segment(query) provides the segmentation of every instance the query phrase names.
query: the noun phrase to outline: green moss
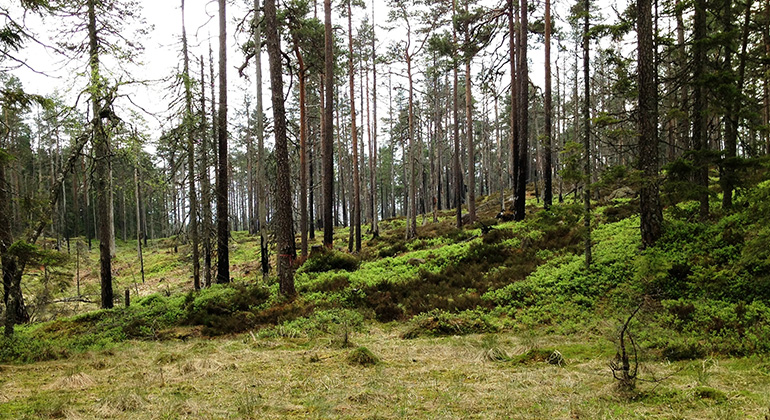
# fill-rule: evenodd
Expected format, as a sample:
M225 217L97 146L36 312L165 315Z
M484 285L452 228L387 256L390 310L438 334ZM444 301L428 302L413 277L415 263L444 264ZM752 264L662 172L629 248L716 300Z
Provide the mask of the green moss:
M717 403L722 403L727 401L727 395L723 392L719 390L709 387L702 386L695 388L694 393L695 397L701 399L708 399L712 400Z
M376 365L380 363L380 359L371 352L368 348L364 347L359 347L350 352L348 356L348 363L351 365L368 367Z
M496 332L499 328L491 316L480 311L465 311L458 313L451 313L439 310L434 310L427 313L418 315L412 318L406 331L402 334L402 338L411 339L423 336L463 335L475 333L485 333Z
M353 255L338 251L323 249L310 257L300 268L297 272L307 272L314 273L331 271L335 270L354 271L359 267L360 261Z

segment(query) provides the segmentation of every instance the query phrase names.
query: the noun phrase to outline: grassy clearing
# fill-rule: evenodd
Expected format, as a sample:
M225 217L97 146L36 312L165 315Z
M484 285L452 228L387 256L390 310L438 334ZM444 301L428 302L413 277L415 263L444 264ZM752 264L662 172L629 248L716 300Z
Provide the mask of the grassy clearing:
M719 359L670 363L651 362L644 365L644 377L669 378L657 384L642 384L634 394L619 393L606 365L614 350L611 344L572 337L537 335L536 348L558 349L566 361L561 367L534 359L526 361L512 360L532 349L532 342L514 333L494 334L494 346L511 356L511 361L492 361L485 356L490 347L489 335L451 336L402 340L398 328L368 324L366 330L350 336L355 346L367 348L381 362L363 365L349 362L358 348L338 346L332 334L314 338L253 338L249 333L224 340L193 339L188 341L134 342L120 349L79 354L67 360L28 365L4 366L0 391L0 418L138 419L347 418L504 418L521 419L544 418L637 419L649 418L710 419L762 418L770 412L770 377L761 358Z

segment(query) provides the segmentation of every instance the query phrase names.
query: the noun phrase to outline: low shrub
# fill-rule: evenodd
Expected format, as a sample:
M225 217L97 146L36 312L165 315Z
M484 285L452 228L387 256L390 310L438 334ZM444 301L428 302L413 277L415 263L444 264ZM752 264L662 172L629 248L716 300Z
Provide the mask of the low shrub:
M204 325L203 333L211 336L227 334L245 331L254 326L257 319L254 312L265 304L271 296L268 289L262 286L226 285L216 285L198 292L192 292L188 297L184 308L185 312L184 323L188 325Z
M367 367L376 365L380 363L380 359L371 352L368 348L364 347L359 347L354 350L348 355L348 362L350 365Z
M553 349L531 349L523 354L510 358L511 363L516 364L548 363L550 364L561 365L563 362L563 358L559 352Z
M334 274L332 275L322 275L318 277L318 279L303 284L299 284L297 288L300 293L311 293L322 292L326 293L331 292L335 292L346 289L350 284L349 276L345 274Z
M705 352L702 346L697 342L693 340L676 340L668 343L662 350L662 355L666 360L671 361L692 360L701 358L705 356Z
M334 250L324 249L309 258L300 268L297 272L308 272L313 273L324 272L334 270L355 271L359 266L360 262L358 258L350 254Z
M64 343L48 340L39 340L31 337L23 331L19 329L12 338L0 337L0 360L7 362L14 361L12 362L28 363L52 360L62 359L66 358L70 355L70 351Z
M425 336L464 335L476 333L486 333L495 332L499 329L492 319L490 315L477 310L472 310L455 313L451 313L440 310L435 310L413 317L407 330L402 334L402 338L409 339Z
M727 401L727 395L722 391L709 387L702 386L695 388L694 393L695 397L701 399L708 399L712 400L717 403L722 403Z
M344 309L332 309L328 310L318 310L306 316L299 317L284 322L271 328L264 329L260 331L260 336L267 337L274 337L278 336L289 337L299 337L314 338L325 334L340 335L346 335L352 332L361 330L364 323L364 318L359 311Z

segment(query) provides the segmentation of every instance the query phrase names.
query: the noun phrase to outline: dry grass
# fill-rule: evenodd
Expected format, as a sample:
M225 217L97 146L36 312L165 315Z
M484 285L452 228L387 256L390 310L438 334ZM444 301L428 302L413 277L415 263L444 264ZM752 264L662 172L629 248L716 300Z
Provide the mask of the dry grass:
M770 377L755 359L731 359L671 364L652 362L645 364L644 377L672 377L658 384L641 383L637 394L619 394L606 366L612 344L585 345L574 338L547 336L538 338L538 346L559 349L568 363L563 367L537 362L522 364L482 356L492 348L514 358L531 347L529 341L508 333L488 336L399 339L399 332L374 325L367 334L356 334L353 339L382 359L375 367L350 366L347 359L351 350L330 346L327 339L253 339L249 334L218 340L193 339L187 342L133 342L122 351L80 354L67 361L5 367L0 382L0 418L38 418L48 416L41 408L42 402L57 398L59 408L52 413L72 419L242 419L317 418L382 419L402 418L619 419L663 418L694 419L764 418L770 411ZM700 385L712 388L726 395L724 402L704 397Z
M93 386L95 382L92 376L81 372L58 378L53 382L43 387L43 389L48 390L60 391L63 390L84 390Z

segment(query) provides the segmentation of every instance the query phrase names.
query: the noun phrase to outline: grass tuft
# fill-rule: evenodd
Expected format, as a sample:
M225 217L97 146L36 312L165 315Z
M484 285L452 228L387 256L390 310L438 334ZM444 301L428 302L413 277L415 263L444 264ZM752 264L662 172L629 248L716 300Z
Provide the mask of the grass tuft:
M415 316L410 322L408 329L402 334L402 338L407 339L411 339L423 336L463 335L475 333L484 333L495 332L499 329L490 316L480 311L466 311L458 313L451 313L440 310L433 310L433 311Z
M375 355L367 348L362 346L357 348L350 352L347 358L349 364L355 366L361 366L368 367L376 365L381 362L379 358Z
M58 379L44 388L48 390L83 390L93 386L95 382L92 376L81 372Z
M723 392L717 389L709 387L702 386L695 388L694 393L695 397L701 399L708 399L712 400L717 403L723 403L727 401L727 395Z

